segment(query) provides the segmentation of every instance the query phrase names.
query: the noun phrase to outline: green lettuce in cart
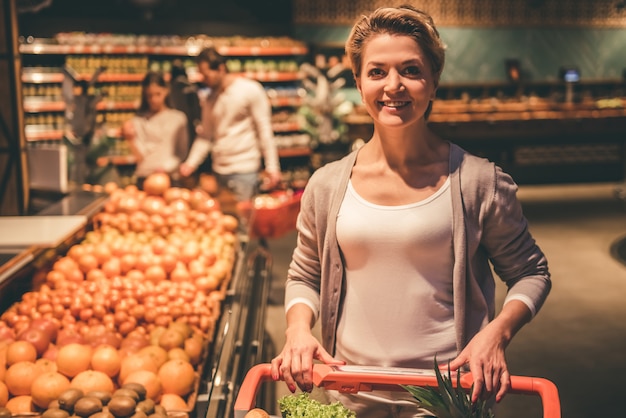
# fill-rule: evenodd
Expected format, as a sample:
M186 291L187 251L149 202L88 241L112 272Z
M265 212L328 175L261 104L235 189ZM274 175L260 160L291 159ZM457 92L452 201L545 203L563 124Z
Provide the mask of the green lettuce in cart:
M348 409L339 402L335 402L330 404L324 404L310 397L308 393L304 392L298 394L285 396L278 400L279 407L282 414L283 418L294 418L298 417L317 418L355 418L356 414Z

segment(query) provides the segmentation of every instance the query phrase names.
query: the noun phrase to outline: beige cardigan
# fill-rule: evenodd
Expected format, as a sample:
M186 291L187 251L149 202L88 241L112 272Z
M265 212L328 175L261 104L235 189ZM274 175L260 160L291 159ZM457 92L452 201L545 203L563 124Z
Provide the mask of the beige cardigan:
M540 309L550 290L551 284L546 258L528 231L528 225L516 196L517 186L509 175L488 160L471 155L458 146L451 144L450 159L450 175L453 210L453 245L454 249L453 284L457 348L461 350L477 332L495 317L495 283L490 266L491 262L497 275L505 282L508 288L507 299L519 299L528 305L534 315ZM297 223L298 233L297 243L288 272L285 302L287 307L293 302L305 300L308 305L314 307L321 320L322 343L325 349L334 355L336 335L344 285L344 272L341 254L335 234L337 216L358 150L317 170L311 178L302 197L301 208Z

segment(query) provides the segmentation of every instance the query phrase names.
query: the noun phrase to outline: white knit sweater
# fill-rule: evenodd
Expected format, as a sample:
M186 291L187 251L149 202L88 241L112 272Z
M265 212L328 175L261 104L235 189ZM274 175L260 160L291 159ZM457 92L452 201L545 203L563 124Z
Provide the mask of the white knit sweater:
M264 88L260 83L239 76L215 98L209 97L202 101L202 132L195 139L186 162L195 169L201 164L211 151L213 171L219 174L250 173L260 171L262 158L266 169L270 171L281 171L271 123L271 107Z

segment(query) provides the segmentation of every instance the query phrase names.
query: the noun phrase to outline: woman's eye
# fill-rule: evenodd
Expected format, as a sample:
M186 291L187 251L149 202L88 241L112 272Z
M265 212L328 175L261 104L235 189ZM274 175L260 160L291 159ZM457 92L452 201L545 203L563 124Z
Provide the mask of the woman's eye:
M415 76L419 75L421 72L419 67L415 66L409 66L404 69L404 73L408 75Z
M384 71L378 68L373 68L368 71L368 76L371 77L380 77L384 75Z

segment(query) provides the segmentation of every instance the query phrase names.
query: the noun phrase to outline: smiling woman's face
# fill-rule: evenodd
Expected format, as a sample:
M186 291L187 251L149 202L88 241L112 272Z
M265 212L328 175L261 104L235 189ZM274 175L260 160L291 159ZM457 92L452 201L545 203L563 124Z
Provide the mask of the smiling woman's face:
M375 123L391 127L407 126L422 120L430 102L435 97L436 89L429 60L415 40L409 36L399 35L380 34L368 40L364 48L362 58L362 70L356 80L364 105Z

